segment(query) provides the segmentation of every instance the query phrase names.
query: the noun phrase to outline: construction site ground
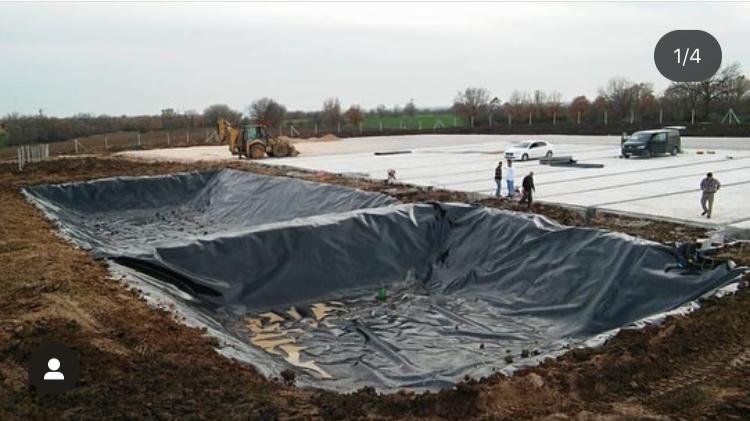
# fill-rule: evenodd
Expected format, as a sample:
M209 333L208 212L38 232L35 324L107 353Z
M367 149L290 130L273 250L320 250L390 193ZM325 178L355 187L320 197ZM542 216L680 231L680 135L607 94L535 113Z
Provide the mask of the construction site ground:
M683 153L673 156L667 155L646 159L641 158L621 159L619 150L620 138L615 136L571 136L551 135L534 137L511 135L422 135L416 136L369 137L319 142L301 142L296 145L301 153L299 157L264 160L267 165L293 166L309 170L357 175L373 179L385 179L389 169L394 169L398 179L406 183L485 195L495 194L494 168L503 157L503 151L515 142L531 139L547 140L555 146L555 156L571 156L581 163L603 164L604 168L578 168L543 165L537 160L515 162L517 187L530 170L535 172L535 199L545 202L681 221L710 226L731 226L750 235L750 216L745 202L750 192L750 143L747 139L731 138L683 138ZM129 155L145 158L188 161L203 160L232 160L231 154L223 146L125 152ZM710 220L701 215L699 182L710 171L722 182L721 192L716 195L715 210ZM375 155L379 153L408 152L403 153Z
M750 293L747 276L735 294L706 300L696 312L637 330L624 330L599 348L577 349L509 378L498 375L484 379L469 379L449 390L419 394L406 391L383 396L368 388L349 394L295 388L293 376L277 379L264 379L249 366L220 356L215 350L216 342L200 331L181 324L168 309L150 308L138 292L110 277L106 264L61 238L54 227L19 191L24 186L126 175L149 175L225 167L274 175L289 176L383 192L405 202L436 201L471 202L477 197L463 192L401 185L389 186L382 182L221 159L210 162L147 162L111 156L63 158L34 164L20 172L11 164L0 165L0 419L194 418L199 419L558 419L749 419L750 402ZM705 237L705 229L675 223L601 213L589 218L569 208L541 204L530 210L569 225L584 225L621 232L665 243ZM66 343L80 354L81 374L78 386L63 395L42 398L28 383L26 367L32 350L46 339ZM750 247L737 246L722 253L739 264L750 264ZM482 205L526 211L513 202L486 197L478 202Z

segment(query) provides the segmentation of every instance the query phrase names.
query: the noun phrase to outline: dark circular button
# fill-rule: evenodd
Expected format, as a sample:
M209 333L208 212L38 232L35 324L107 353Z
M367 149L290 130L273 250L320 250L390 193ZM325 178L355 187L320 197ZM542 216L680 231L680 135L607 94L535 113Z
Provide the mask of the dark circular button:
M32 353L28 369L29 381L36 388L39 393L52 395L64 393L76 386L80 373L80 367L79 358L76 352L63 344L46 342L42 344Z
M664 35L658 42L654 50L654 60L657 68L662 75L673 82L700 82L710 78L719 70L722 60L722 50L718 41L710 33L700 30L675 30Z

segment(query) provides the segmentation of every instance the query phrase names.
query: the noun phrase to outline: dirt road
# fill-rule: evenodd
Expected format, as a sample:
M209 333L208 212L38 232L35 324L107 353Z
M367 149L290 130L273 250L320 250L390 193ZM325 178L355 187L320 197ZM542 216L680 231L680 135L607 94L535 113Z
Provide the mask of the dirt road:
M279 175L287 170L227 163L154 164L109 158L58 159L34 165L19 175L9 164L0 169L0 419L54 418L95 419L120 417L134 418L323 419L390 418L396 419L483 418L512 419L595 419L603 414L625 419L699 418L746 419L750 411L750 291L746 286L733 296L709 300L698 312L638 331L623 331L601 348L577 350L511 378L497 377L463 383L452 390L418 395L408 392L382 396L367 388L349 395L313 390L302 390L256 374L252 368L225 358L214 351L215 343L197 330L183 326L165 309L151 309L136 292L111 277L105 265L60 238L51 223L21 196L19 189L26 185L87 179L119 175L146 175L224 166ZM31 352L41 341L54 339L68 344L79 352L83 367L78 387L62 396L41 399L27 383L26 366ZM570 225L587 225L620 231L664 242L703 236L702 230L673 224L599 215L588 221L574 212L554 207L537 207L533 210ZM451 192L422 190L299 172L293 176L387 192L403 201L469 201L467 196ZM724 253L737 261L750 264L750 249L736 247ZM517 205L491 199L483 205L512 208Z

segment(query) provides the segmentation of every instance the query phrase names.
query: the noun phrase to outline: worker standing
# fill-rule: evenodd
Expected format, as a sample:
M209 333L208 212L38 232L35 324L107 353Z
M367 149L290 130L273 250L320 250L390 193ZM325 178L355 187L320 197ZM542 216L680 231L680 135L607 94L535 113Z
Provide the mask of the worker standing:
M701 180L700 186L702 193L700 202L703 210L702 214L708 218L711 218L712 211L715 193L720 189L721 185L719 181L715 178L710 171L702 181Z
M532 192L535 191L535 187L533 177L534 174L532 170L522 181L523 195L522 193L521 203L527 203L527 207L531 207L532 201Z
M496 188L495 197L500 197L502 188L501 189L502 183L502 161L499 161L495 169L495 173L494 178L496 184Z
M512 160L508 160L507 164L508 166L507 170L506 181L508 189L508 198L512 199L515 191L514 186L515 173L515 169L512 165Z
M386 184L392 185L398 183L398 181L396 177L396 173L395 169L390 169L387 171L387 175Z

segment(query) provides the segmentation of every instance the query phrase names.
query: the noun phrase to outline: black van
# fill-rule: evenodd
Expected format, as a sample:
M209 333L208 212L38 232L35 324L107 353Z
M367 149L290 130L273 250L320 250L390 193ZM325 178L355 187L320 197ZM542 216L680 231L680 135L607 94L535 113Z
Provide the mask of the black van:
M673 156L682 151L680 133L679 129L675 128L666 128L654 130L638 131L629 136L623 134L621 141L621 154L624 158L628 158L632 155L647 157L647 158L656 155L669 153Z

